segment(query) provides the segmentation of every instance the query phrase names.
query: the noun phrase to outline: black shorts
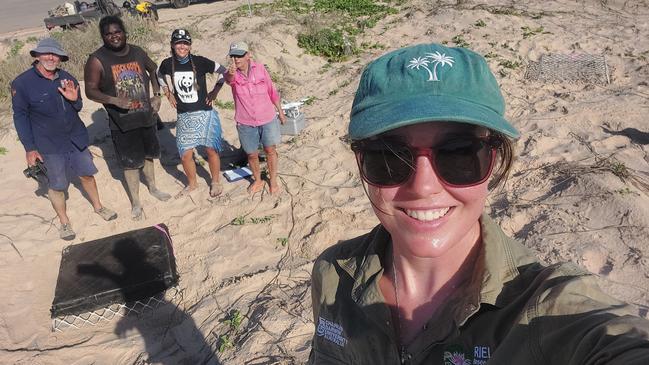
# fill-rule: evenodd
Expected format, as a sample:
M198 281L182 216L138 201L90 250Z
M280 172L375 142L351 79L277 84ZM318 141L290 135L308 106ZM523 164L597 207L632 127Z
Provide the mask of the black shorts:
M143 168L145 159L152 159L160 157L160 147L156 131L156 126L154 126L138 128L124 132L120 130L111 130L111 134L116 154L121 166L125 169Z

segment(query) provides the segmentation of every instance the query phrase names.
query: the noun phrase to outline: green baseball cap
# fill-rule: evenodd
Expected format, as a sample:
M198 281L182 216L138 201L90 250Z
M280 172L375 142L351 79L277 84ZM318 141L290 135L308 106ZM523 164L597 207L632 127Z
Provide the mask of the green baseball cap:
M513 138L518 138L520 134L504 117L505 103L498 84L482 56L465 48L451 48L436 44L424 44L404 48L388 53L371 62L364 70L353 102L349 127L349 135L352 140L364 139L400 127L418 123L440 121L460 122L482 126Z

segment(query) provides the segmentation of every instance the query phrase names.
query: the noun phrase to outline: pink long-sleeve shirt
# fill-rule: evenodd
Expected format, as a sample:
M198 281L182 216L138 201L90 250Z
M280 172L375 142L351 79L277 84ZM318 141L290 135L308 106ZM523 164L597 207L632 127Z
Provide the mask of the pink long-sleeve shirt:
M269 74L263 65L250 60L249 72L247 76L238 69L233 79L229 83L231 87L235 106L235 120L237 123L251 126L258 126L266 124L272 121L276 115L275 105L279 103L279 95L273 84Z

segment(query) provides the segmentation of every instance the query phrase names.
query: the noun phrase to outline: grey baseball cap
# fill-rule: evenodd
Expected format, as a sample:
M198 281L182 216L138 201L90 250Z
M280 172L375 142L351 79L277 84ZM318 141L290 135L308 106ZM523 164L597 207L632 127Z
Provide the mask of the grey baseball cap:
M69 58L66 52L62 48L60 44L53 38L45 38L40 40L35 48L30 51L30 55L33 57L37 57L40 54L54 54L59 56L63 62L67 61Z
M242 56L246 54L249 50L249 47L247 43L243 41L241 41L237 42L231 43L229 51L229 56Z

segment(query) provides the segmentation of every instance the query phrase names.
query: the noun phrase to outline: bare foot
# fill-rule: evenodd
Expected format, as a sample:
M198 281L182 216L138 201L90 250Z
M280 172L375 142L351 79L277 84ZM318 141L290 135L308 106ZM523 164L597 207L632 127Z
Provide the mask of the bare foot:
M214 198L222 194L223 190L223 185L218 181L213 181L211 185L210 192L210 197Z
M186 187L182 189L179 193L176 194L174 198L177 199L187 196L192 192L198 188L196 187L186 186Z
M137 205L132 207L131 215L133 220L135 221L139 221L143 219L143 210L141 206Z
M269 189L271 194L274 195L275 195L281 192L281 188L279 184L276 183L274 184L271 183Z
M259 192L263 189L263 185L264 185L263 181L254 181L247 189L249 194L253 195L258 192Z

